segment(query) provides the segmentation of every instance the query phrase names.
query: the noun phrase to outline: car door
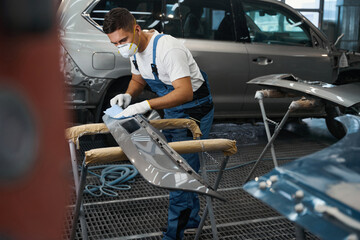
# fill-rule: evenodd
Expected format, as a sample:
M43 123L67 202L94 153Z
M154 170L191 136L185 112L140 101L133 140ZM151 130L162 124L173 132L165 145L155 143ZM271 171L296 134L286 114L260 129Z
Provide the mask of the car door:
M332 66L328 51L324 49L318 39L311 30L311 27L292 9L280 3L264 1L241 0L249 34L250 41L245 44L249 55L249 60L250 67L249 80L264 75L282 73L290 73L305 80L314 80L330 82L332 78ZM259 87L255 85L247 85L245 95L243 110L248 115L255 111L260 112L257 107L258 103L254 99L254 94ZM283 99L267 99L265 103L267 108L272 115L282 115L286 110L290 101Z
M166 19L164 22L164 32L180 39L190 50L199 67L208 74L210 85L215 107L215 117L222 117L237 116L241 115L241 109L245 93L246 81L248 80L249 68L248 58L246 48L244 44L236 42L233 11L231 7L230 0L187 0L181 1L173 0L166 0Z

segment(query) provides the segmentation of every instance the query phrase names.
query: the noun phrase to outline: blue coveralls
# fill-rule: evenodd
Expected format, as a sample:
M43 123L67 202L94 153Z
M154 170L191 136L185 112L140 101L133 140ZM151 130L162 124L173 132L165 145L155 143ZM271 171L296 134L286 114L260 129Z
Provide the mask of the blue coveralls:
M164 234L164 240L175 239L182 239L185 228L197 228L200 221L199 210L200 206L197 194L192 192L178 191L171 191L169 199L168 220L167 230ZM205 97L204 94L199 94L199 98L197 98L195 93L192 101L179 106L164 110L165 115L165 119L176 118L194 118L200 121L200 128L203 134L202 138L208 138L213 119L214 110L210 90L208 79L206 73L201 72L205 81L202 87L206 89L208 93ZM151 65L154 79L144 79L153 91L159 96L163 96L174 90L173 86L165 84L159 79L156 64L156 54L157 42L164 34L160 34L155 37L153 45L153 62ZM174 130L164 130L163 133L169 142L192 140L191 131L184 129L176 129ZM184 154L181 155L196 172L199 172L200 164L198 154ZM135 54L133 62L137 71L138 69Z

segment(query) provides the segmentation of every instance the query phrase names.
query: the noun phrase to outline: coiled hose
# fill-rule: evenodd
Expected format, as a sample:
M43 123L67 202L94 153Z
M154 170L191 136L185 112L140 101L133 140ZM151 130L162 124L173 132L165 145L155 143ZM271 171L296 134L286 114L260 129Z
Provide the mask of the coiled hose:
M123 164L121 165L105 165L93 166L88 168L88 172L93 175L99 178L101 185L92 185L90 184L85 186L85 192L90 194L90 195L98 197L104 195L108 196L117 197L119 194L113 190L130 190L131 186L123 183L130 182L128 183L134 182L133 178L138 174L138 170L132 165L128 164ZM99 175L89 170L103 169Z

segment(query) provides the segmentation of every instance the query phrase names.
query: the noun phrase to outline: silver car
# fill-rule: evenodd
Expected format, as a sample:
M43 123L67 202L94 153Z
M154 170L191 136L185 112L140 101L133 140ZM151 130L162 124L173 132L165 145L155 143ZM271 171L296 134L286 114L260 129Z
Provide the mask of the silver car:
M178 38L190 49L200 68L208 73L215 106L215 118L252 118L260 117L260 110L253 96L258 86L245 84L250 80L263 75L279 73L290 73L302 79L315 80L331 83L336 82L340 84L347 81L359 81L359 74L360 63L356 68L355 55L339 52L313 24L298 12L281 2L269 0L101 0L63 0L59 9L62 28L61 35L64 56L63 67L67 84L70 88L69 93L68 106L83 112L79 116L88 116L79 122L99 121L103 110L109 106L109 101L114 95L125 91L131 76L129 60L121 57L102 30L104 16L111 8L122 7L129 9L143 29L155 29ZM285 99L269 99L265 104L271 117L278 117L283 115L290 101ZM338 76L340 57L343 69L340 76ZM142 97L147 98L151 96L149 88ZM299 113L299 116L309 116L310 113ZM311 113L320 115L324 113Z

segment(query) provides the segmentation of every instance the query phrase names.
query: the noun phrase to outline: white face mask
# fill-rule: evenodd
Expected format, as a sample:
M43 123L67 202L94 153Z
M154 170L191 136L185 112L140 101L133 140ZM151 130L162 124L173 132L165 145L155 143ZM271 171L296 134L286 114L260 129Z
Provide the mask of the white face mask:
M138 46L133 41L132 43L128 43L117 46L118 48L119 53L125 58L129 58L135 55L138 51ZM135 33L136 23L135 21L134 33L133 35L135 38ZM140 43L140 38L139 36L139 42L137 43Z
M119 53L125 58L129 58L135 55L138 51L138 46L134 43L125 43L127 44L117 45Z

